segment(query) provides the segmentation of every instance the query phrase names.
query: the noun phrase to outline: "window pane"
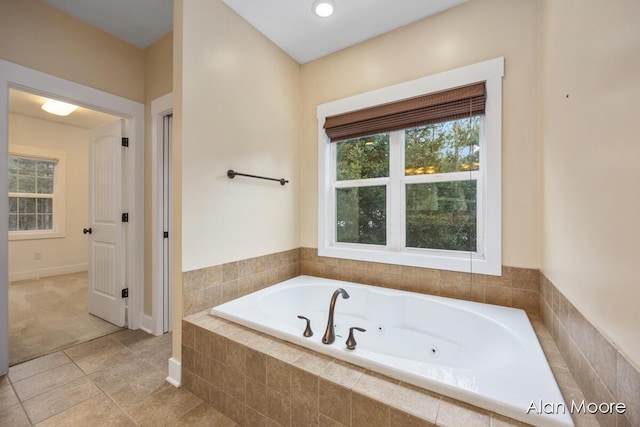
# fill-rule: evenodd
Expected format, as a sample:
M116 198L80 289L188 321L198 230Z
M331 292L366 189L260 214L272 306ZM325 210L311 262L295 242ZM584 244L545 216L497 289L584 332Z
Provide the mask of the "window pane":
M9 231L16 231L17 229L17 215L15 214L10 214L9 217Z
M337 153L336 164L336 172L337 180L347 180L386 177L389 175L389 134L381 134L368 137L336 142Z
M36 199L34 198L27 198L21 197L23 198L18 198L18 202L19 212L21 214L27 213L31 214L35 214L36 212Z
M52 228L52 215L50 214L38 214L37 217L37 226L38 230L51 230Z
M35 193L36 187L36 177L28 175L19 175L18 177L17 192L24 193Z
M9 192L17 192L17 176L15 175L10 174L9 177Z
M18 199L15 197L9 197L9 213L17 213L18 209L17 211Z
M18 166L18 160L17 158L13 156L9 156L8 161L8 170L10 174L14 174L17 172Z
M470 119L462 119L405 130L405 175L414 175L438 173L446 173L479 169L479 132L481 116L475 116Z
M476 231L477 223L476 184L476 180L419 184L406 185L406 247L422 248L464 251L476 251Z
M20 214L18 218L18 229L21 230L35 230L36 228L36 215L34 214Z
M38 177L37 182L37 193L42 194L53 194L53 178L48 178Z
M337 220L336 229L338 242L386 245L386 186L373 186L371 187L346 188L336 189L337 211Z
M38 161L37 164L37 175L40 177L46 177L53 178L54 168L55 163L51 161Z
M17 162L17 167L19 175L36 175L36 165L37 161L32 159L22 158L16 158Z
M37 212L40 213L52 213L52 210L53 200L49 198L41 198L37 199Z

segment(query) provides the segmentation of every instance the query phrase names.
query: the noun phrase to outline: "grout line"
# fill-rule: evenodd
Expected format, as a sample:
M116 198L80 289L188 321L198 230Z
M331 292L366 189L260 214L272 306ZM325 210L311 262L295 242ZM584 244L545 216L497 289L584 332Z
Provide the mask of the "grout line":
M13 384L7 373L6 377L14 395L18 401L18 402L29 422L32 426L34 425L25 408L23 402L18 395Z

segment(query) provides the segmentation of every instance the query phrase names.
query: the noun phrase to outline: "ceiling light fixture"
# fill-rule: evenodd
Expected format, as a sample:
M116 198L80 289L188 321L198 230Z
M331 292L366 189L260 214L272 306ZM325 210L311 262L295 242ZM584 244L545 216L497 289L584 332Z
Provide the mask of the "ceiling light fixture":
M315 0L312 5L312 11L318 16L323 18L331 16L335 12L336 6L333 0Z
M60 116L67 116L71 113L78 108L77 106L63 102L55 100L48 99L42 106L41 108L48 113Z

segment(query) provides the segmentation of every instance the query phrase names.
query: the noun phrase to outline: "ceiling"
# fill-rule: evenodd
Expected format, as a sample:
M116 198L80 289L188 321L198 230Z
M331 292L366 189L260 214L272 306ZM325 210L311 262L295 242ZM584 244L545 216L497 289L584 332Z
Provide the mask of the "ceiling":
M335 0L336 12L328 18L321 18L312 13L311 6L314 0L222 0L230 7L298 62L302 64L395 29L460 4L468 0Z
M92 129L114 121L119 118L118 117L81 107L77 109L69 115L65 117L58 116L48 113L41 109L41 106L48 98L14 89L10 89L9 98L9 109L11 114L18 114L35 118L82 128L87 129Z
M455 6L469 0L335 0L336 12L328 18L320 18L313 14L311 8L312 0L222 0L231 8L301 64L308 62ZM142 49L147 47L172 29L173 13L173 0L41 0L65 12ZM113 121L117 117L80 107L67 117L55 116L45 112L40 108L47 98L11 89L10 94L10 112L88 129Z
M328 18L319 18L311 12L312 0L222 0L230 7L298 62L302 64L437 13L469 0L335 0L336 12ZM112 34L142 49L148 46L172 29L173 0L41 0L94 26Z
M41 0L46 3L96 27L114 35L143 50L173 28L173 0Z

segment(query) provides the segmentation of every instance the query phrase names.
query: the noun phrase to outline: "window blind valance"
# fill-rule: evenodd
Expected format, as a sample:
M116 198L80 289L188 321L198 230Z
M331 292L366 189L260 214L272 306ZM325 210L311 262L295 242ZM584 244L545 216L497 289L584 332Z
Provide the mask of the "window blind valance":
M331 142L362 137L402 129L438 123L484 114L486 98L485 82L429 94L332 116L326 118L324 128Z

